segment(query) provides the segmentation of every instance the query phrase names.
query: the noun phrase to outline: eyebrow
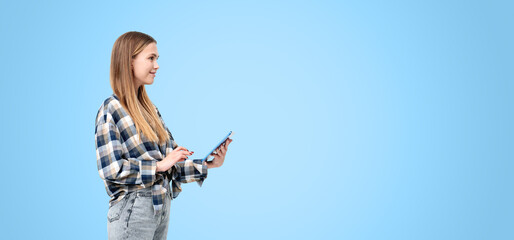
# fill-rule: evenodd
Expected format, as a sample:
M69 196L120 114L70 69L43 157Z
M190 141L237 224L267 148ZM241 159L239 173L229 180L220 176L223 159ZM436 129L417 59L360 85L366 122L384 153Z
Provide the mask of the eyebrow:
M160 57L154 53L152 53L148 56L152 55L158 58Z

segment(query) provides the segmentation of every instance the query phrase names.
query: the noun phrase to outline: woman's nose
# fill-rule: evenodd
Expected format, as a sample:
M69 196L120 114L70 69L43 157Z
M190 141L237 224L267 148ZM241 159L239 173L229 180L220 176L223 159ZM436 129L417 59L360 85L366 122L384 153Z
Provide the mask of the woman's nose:
M158 69L159 67L158 63L156 62L158 61L155 61L154 66L155 69Z

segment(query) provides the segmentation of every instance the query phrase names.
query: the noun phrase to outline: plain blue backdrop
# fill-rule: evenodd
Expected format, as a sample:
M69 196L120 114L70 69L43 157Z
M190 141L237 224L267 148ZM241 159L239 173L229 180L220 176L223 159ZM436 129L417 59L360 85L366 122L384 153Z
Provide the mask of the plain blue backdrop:
M178 144L194 150L199 159L230 130L235 132L225 163L221 168L210 170L204 185L186 184L180 196L172 202L169 239L514 239L514 126L513 102L514 98L514 4L510 1L119 1L3 1L0 5L0 17L2 130L1 147L2 157L0 221L1 239L106 239L108 198L97 170L94 137L95 116L101 104L112 92L109 83L110 54L114 41L123 33L134 30L149 34L157 40L160 68L153 84L147 87L150 98L159 109Z

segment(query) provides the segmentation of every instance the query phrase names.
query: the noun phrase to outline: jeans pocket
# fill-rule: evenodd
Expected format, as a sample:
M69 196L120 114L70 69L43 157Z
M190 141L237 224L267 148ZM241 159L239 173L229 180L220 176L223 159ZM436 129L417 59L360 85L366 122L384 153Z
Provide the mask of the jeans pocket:
M117 220L120 218L121 214L127 203L130 195L125 195L125 197L121 200L109 208L107 217L109 222L112 222Z

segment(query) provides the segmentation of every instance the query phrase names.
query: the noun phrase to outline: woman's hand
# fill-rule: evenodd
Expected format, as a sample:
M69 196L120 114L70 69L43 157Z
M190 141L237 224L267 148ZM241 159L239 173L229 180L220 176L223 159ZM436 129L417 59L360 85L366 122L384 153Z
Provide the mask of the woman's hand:
M169 169L178 162L181 161L188 159L188 156L192 155L195 152L192 152L188 151L185 147L180 146L176 148L171 152L162 160L157 162L157 172L161 172L166 171Z
M234 140L230 139L225 140L225 144L223 144L210 156L214 156L214 158L212 161L208 161L207 164L208 168L215 168L220 167L223 165L226 154L228 147L228 145Z

